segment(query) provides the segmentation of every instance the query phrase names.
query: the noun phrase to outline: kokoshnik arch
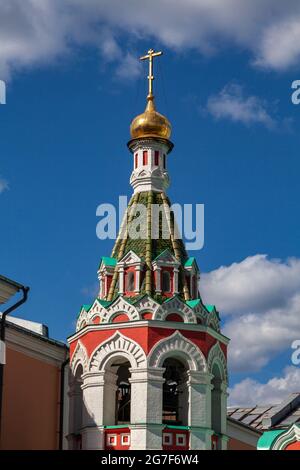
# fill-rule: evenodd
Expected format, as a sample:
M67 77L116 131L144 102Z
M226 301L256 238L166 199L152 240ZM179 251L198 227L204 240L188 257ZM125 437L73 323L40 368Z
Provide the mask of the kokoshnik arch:
M227 449L226 424L226 409L228 377L226 356L228 339L220 333L220 317L214 305L203 305L198 288L200 275L196 259L188 256L183 242L175 236L176 227L174 217L169 211L170 203L166 193L169 182L167 163L173 145L170 140L171 125L167 118L156 111L153 90L153 58L162 54L151 49L142 59L149 60L149 89L145 111L133 119L130 128L131 140L127 143L134 163L130 181L134 191L125 216L128 225L134 222L136 204L144 204L147 212L146 237L137 240L124 235L117 238L110 257L102 257L98 272L100 284L98 296L91 305L83 305L78 315L76 331L69 339L71 372L70 385L70 431L68 438L70 449L217 449ZM161 204L165 209L165 215L169 220L169 237L161 233L161 227L157 227L160 237L151 239L152 227L151 204Z

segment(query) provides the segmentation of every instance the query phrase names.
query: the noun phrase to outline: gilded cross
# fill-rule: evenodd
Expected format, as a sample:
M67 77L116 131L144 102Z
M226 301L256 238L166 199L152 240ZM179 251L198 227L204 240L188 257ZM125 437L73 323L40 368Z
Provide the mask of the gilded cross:
M148 54L142 57L140 57L140 60L144 60L149 59L149 74L147 78L148 78L149 86L149 92L148 96L152 96L153 94L153 87L152 83L154 79L153 72L153 58L157 56L159 56L163 54L161 51L157 52L156 52L152 49L151 48L148 52Z

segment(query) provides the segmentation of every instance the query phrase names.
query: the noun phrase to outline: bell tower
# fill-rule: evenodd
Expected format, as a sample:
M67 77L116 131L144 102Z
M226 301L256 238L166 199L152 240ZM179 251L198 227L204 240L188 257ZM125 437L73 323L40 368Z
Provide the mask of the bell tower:
M130 180L133 191L121 229L110 256L102 256L98 268L99 292L89 305L83 305L79 312L75 333L69 338L71 375L70 384L70 432L68 437L70 449L147 450L227 449L226 427L227 373L227 345L229 340L221 334L219 314L214 305L204 305L199 292L200 273L196 259L188 255L183 242L177 235L176 224L166 192L169 182L167 163L173 145L171 141L171 124L165 116L157 112L153 92L153 60L162 54L151 49L140 60L149 60L148 89L146 110L133 119L130 128L131 139L127 144L132 156L133 168ZM140 222L139 237L133 236L131 229L142 211L145 218ZM154 217L153 206L159 207L159 217Z

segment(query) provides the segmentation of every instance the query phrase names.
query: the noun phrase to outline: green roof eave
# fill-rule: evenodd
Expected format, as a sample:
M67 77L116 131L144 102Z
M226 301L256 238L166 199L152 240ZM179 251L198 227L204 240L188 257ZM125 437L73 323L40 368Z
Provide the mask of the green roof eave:
M215 305L207 304L205 306L206 310L210 313L214 310L216 310L216 309Z
M97 297L97 301L105 308L109 306L112 302L113 301L108 301L98 298Z
M276 438L286 430L277 430L265 431L259 439L257 443L257 450L270 450Z
M186 303L189 307L194 308L200 303L201 303L201 299L199 298L197 299L195 299L186 301Z
M82 310L82 308L87 312L88 312L92 305L93 304L83 304L81 308Z
M108 257L104 257L106 256L102 257L100 262L99 267L100 267L102 263L106 266L115 267L117 263L117 259L116 258Z
M195 257L189 257L186 261L184 265L186 267L190 267L194 264L192 263L196 263Z

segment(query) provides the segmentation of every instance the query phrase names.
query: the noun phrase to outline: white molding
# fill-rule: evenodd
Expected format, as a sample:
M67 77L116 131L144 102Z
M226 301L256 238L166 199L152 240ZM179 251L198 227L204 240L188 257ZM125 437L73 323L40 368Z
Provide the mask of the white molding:
M149 352L147 361L150 367L162 367L165 359L171 356L178 356L183 358L189 366L190 370L205 372L207 372L207 366L205 357L201 350L191 341L185 337L177 330L172 335L157 342Z
M125 356L129 361L132 368L145 367L147 362L145 353L140 345L130 338L126 337L117 330L112 336L97 346L91 355L89 361L88 370L92 372L100 371L104 371L107 363L112 357L119 356Z
M256 450L258 440L262 433L253 428L251 428L242 424L238 421L236 421L227 417L227 428L226 432L227 436L231 439L235 439L249 445L254 447Z
M172 329L180 331L196 331L206 333L219 341L225 345L228 345L230 339L220 333L219 333L211 328L204 325L187 323L182 323L169 321L167 322L156 320L140 320L136 321L126 322L121 322L117 324L118 330L125 328L127 329L132 328L139 328L149 327L167 329ZM68 343L80 338L82 336L91 331L114 330L114 332L116 328L116 324L89 324L83 329L79 331L67 338Z
M164 321L169 314L173 313L177 313L183 316L185 323L197 324L197 318L195 314L192 309L177 297L175 297L169 301L162 304L160 306L155 313L152 320L157 320Z
M219 342L218 342L213 345L209 351L207 360L208 368L209 372L212 373L212 370L215 363L219 366L221 374L221 377L224 382L228 383L228 376L227 361L223 351L222 350L220 346Z
M296 423L291 426L291 427L281 434L275 438L275 442L272 445L271 449L274 450L284 450L288 445L293 443L296 442L300 442L300 426Z
M70 362L70 367L73 374L75 375L78 365L81 364L83 369L83 373L87 372L88 370L88 354L86 349L79 339L76 346Z
M68 353L67 349L63 348L62 346L51 344L44 340L32 335L24 333L20 331L13 330L12 328L6 328L6 344L7 348L23 354L27 356L56 366L60 366L62 362L66 359Z

